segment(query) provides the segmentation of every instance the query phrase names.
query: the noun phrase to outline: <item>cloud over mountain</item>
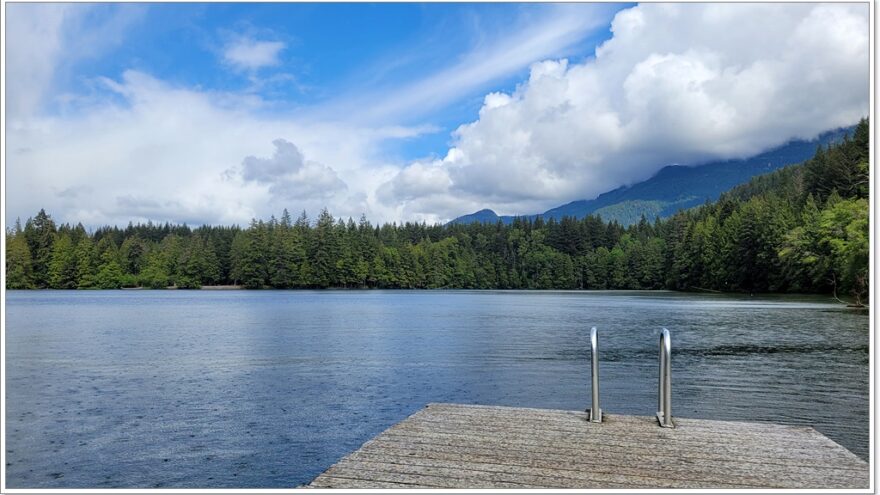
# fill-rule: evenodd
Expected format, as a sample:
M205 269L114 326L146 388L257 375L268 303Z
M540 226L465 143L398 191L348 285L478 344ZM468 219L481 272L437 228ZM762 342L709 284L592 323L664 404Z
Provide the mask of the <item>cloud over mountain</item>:
M795 137L810 138L827 129L852 124L869 112L869 8L863 4L696 4L643 4L622 10L620 5L567 5L491 6L506 17L486 30L476 15L472 35L446 42L459 17L432 18L434 12L469 10L469 6L426 7L424 21L437 29L425 38L420 30L394 34L363 51L349 50L353 39L376 41L379 26L352 26L353 35L336 46L317 28L311 38L286 26L208 25L199 7L178 22L179 5L10 4L6 74L7 222L45 208L60 221L81 221L91 226L145 220L240 223L288 209L356 217L364 212L372 221L443 221L487 207L503 214L532 213L645 179L664 166L751 155ZM138 41L182 43L180 51L144 50ZM406 39L419 42L403 50L410 62L385 71L382 61L397 60ZM310 9L274 4L267 8L307 15ZM321 7L314 7L312 21L327 22ZM334 71L361 61L365 63L344 74ZM449 142L437 130L454 129ZM374 7L402 13L391 4Z
M504 213L530 213L572 199L589 198L615 187L645 179L667 163L694 164L713 159L744 157L794 138L811 138L828 129L852 124L869 111L869 9L863 4L644 4L619 12L612 22L613 37L597 48L595 56L576 64L563 59L533 63L529 77L512 92L487 94L477 120L459 127L454 133L454 143L444 159L410 164L384 186L383 200L401 205L402 216L437 214L446 218L472 210L477 203ZM428 210L442 203L441 198L455 199L452 211Z

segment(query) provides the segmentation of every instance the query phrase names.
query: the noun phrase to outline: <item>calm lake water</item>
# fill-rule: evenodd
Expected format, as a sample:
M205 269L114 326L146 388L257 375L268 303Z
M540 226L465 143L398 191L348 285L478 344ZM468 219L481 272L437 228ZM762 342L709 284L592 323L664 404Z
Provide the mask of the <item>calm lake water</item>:
M658 329L670 328L673 346L673 411L675 416L810 425L867 460L869 424L869 320L866 313L847 310L821 297L751 297L646 292L210 291L8 292L6 299L7 486L16 487L292 487L308 481L368 439L432 401L582 410L589 406L589 328L600 328L602 408L609 413L652 415L656 409Z

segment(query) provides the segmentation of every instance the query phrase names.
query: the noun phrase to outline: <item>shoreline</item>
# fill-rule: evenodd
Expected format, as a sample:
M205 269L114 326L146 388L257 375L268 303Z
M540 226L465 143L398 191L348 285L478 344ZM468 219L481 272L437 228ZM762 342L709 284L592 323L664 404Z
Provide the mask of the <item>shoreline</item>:
M4 289L8 292L74 291L81 292L86 292L98 290L107 291L248 291L256 292L265 291L287 291L291 292L302 291L308 292L335 291L364 292L382 291L449 292L467 291L476 292L525 292L548 293L560 292L571 293L617 293L650 294L660 293L701 295L708 296L738 296L754 298L762 298L786 296L826 297L835 302L843 309L858 311L868 311L872 305L868 304L859 305L834 298L832 294L795 292L766 292L756 293L729 291L704 291L700 290L688 291L669 289L515 289L493 288L483 289L461 288L402 288L336 287L314 288L307 287L285 288L264 287L260 288L247 288L242 285L207 285L197 288L181 288L174 286L169 286L164 288L134 287L122 287L118 289L94 289L90 288L76 289L52 289L48 288L34 289Z

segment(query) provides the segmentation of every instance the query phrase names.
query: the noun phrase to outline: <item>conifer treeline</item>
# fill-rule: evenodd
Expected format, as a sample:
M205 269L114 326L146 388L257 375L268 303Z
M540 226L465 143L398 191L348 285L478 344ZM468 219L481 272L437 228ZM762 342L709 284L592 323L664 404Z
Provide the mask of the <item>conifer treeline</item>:
M430 225L411 223L372 226L363 216L359 222L338 220L325 210L312 223L304 213L295 220L285 210L279 219L252 221L248 228L230 227L141 224L124 228L106 227L89 234L82 226L57 225L44 211L7 232L6 288L77 288L164 287L197 288L203 285L230 284L253 288L462 288L495 289L668 289L685 290L833 292L865 297L868 284L868 124L865 120L842 143L819 149L812 160L759 177L726 193L717 202L681 212L666 220L651 223L645 220L626 228L593 216L555 221L517 219L511 224Z

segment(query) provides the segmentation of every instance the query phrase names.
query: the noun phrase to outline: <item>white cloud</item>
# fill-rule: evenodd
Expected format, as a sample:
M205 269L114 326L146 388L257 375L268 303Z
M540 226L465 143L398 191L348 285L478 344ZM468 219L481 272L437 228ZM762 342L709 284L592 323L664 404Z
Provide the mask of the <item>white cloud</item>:
M275 66L279 64L279 57L281 52L286 46L283 42L277 41L262 41L246 37L239 37L227 44L223 52L223 58L226 63L239 70L254 71L266 67Z
M365 214L373 221L418 220L441 221L489 206L503 213L533 213L649 176L658 166L751 154L794 137L811 137L822 130L852 123L868 112L868 8L857 4L645 4L619 13L613 23L614 37L599 48L595 57L579 63L551 59L531 65L530 77L512 93L488 93L477 121L460 126L453 135L454 143L442 159L419 161L404 167L385 158L382 143L437 131L429 125L396 126L406 117L449 102L532 61L551 56L591 30L595 18L577 18L564 8L493 44L479 47L435 74L377 97L345 98L318 111L287 114L251 92L227 93L172 85L137 70L96 81L103 90L79 111L53 115L38 112L53 92L52 81L71 55L67 48L82 22L73 20L63 7L32 18L19 35L10 24L7 70L7 117L17 116L7 130L7 220L46 208L59 220L94 225L147 220L245 224L252 217L264 218L285 208L316 213L325 206L338 217ZM251 73L278 61L283 45L241 52L233 65ZM124 17L108 26L125 25Z
M321 108L322 114L350 112L350 108L359 108L356 117L360 122L373 122L396 118L410 119L415 115L423 115L504 77L510 76L526 68L536 60L557 55L581 41L592 32L606 26L615 6L601 4L546 4L535 16L523 15L507 28L507 32L491 42L479 43L448 66L396 89L380 88L376 91L359 92L354 95L341 95L337 102Z
M720 158L744 157L794 138L810 138L827 129L853 124L869 111L868 7L860 4L644 4L618 13L612 24L614 36L596 50L596 57L576 65L557 59L534 64L529 78L511 94L494 93L487 95L477 121L460 126L454 133L454 159L412 164L383 187L388 204L408 202L401 212L404 217L431 214L444 219L474 210L472 204L492 207L502 213L535 213L570 200L588 198L622 185L647 178L669 163L694 164ZM412 201L425 186L411 177L429 174L446 190L431 189L432 202ZM426 211L440 204L439 197L450 198L451 209Z
M300 151L294 144L280 138L273 141L275 151L272 158L267 159L248 156L243 160L240 173L242 180L251 181L270 183L283 176L297 173L304 167L304 159Z
M144 16L145 7L136 5L118 5L106 6L62 4L12 3L5 5L6 18L6 39L15 41L5 45L6 67L6 108L7 124L14 126L39 111L54 97L50 91L60 72L65 72L81 59L96 56L119 43L125 30Z
M326 205L335 215L356 217L365 212L372 219L385 219L390 210L371 198L379 185L392 177L396 168L381 161L378 146L381 141L419 134L420 130L397 127L362 129L337 123L301 122L282 116L264 115L265 104L257 97L199 91L169 85L140 72L126 71L121 79L105 81L123 100L94 106L77 115L32 118L26 126L7 131L9 142L14 143L7 157L7 211L9 218L26 217L44 207L60 221L79 221L92 226L111 223L124 225L130 221L185 221L189 223L247 223L252 217L265 218L286 208L315 214ZM270 136L283 137L273 144Z
M33 5L13 3L4 7L14 22L7 22L7 39L17 40L12 46L6 46L7 85L7 119L13 116L28 115L34 112L42 102L42 98L50 83L55 69L56 60L61 48L61 26L69 12L69 4L53 4Z
M283 209L317 211L326 206L336 215L356 217L363 213L376 222L408 219L441 220L440 215L416 214L403 218L403 204L388 204L380 199L380 186L396 176L400 165L388 162L382 147L387 140L407 139L438 131L428 124L399 125L393 115L413 103L423 112L431 98L432 106L457 98L479 85L525 67L532 60L553 54L569 45L597 25L596 7L553 7L550 15L520 20L514 35L504 36L497 42L479 45L436 75L412 84L402 84L382 95L371 94L356 102L347 96L336 110L284 114L253 91L225 93L168 84L144 72L132 71L93 80L94 93L87 98L74 94L67 96L78 105L77 111L54 114L30 112L9 133L7 218L25 217L44 207L62 221L82 221L88 225L153 220L222 223L246 223L252 217L266 217ZM87 38L88 22L59 21L57 26L29 27L20 39L63 39L49 58L32 54L20 57L22 69L47 59L45 88L31 99L45 104L52 73L71 55L66 48L74 39ZM237 36L220 55L223 61L255 78L259 69L278 62L285 44L263 37ZM412 171L399 177L399 190L410 189L418 180L427 188L436 177L420 178ZM435 196L438 212L452 209L447 197ZM443 84L445 75L463 70L451 84ZM364 123L361 115L382 116ZM430 201L427 196L406 203ZM271 140L281 140L280 151ZM26 88L11 95L17 99Z
M313 161L306 161L296 145L280 138L273 141L276 150L271 158L258 158L250 155L244 159L238 172L243 181L268 185L271 195L288 200L298 200L318 198L325 199L332 198L337 192L347 189L347 185L340 180L334 169ZM226 176L234 176L235 171L231 170Z

